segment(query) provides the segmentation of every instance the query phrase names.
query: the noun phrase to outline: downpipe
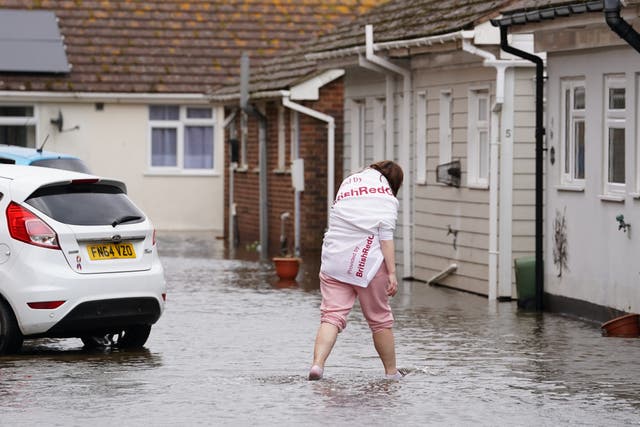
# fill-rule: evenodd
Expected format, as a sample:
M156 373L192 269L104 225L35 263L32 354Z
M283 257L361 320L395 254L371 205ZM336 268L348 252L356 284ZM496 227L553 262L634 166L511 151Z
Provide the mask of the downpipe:
M544 64L543 59L538 56L516 48L508 44L507 35L508 27L500 25L501 50L514 55L534 63L536 67L535 132L536 147L535 152L535 263L535 278L536 284L535 307L538 312L543 310L544 277L543 271L543 155L544 151L543 140L545 132L543 125L543 106Z
M640 52L640 36L636 30L621 17L620 13L622 5L620 0L604 0L604 13L606 22L612 30L638 52Z

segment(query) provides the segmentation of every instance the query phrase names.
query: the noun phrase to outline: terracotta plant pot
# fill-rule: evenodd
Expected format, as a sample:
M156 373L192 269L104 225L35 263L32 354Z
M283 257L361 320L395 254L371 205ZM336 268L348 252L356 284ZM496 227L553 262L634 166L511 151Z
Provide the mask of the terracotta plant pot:
M298 273L299 269L300 259L293 257L276 257L272 259L275 266L278 277L282 280L294 280Z
M613 319L601 325L601 328L603 336L622 337L626 337L628 338L640 336L640 314L627 314Z

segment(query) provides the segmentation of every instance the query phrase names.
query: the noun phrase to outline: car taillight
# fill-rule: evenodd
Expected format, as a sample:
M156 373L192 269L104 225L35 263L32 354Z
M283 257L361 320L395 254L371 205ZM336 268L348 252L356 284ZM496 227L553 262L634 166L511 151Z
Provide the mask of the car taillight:
M30 308L35 309L55 309L59 307L66 302L63 300L61 301L50 301L32 302L28 302L27 304Z
M56 233L42 220L25 208L13 202L11 202L7 208L6 213L9 231L10 235L15 239L26 243L42 247L54 249L60 249Z

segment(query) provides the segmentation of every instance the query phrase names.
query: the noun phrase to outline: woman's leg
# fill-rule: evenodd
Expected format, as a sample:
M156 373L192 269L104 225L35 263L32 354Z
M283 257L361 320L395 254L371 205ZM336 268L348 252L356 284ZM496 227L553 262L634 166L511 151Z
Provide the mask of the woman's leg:
M329 323L322 322L318 329L315 341L313 365L319 366L323 370L326 361L337 339L339 331L337 326Z
M346 284L321 273L320 276L320 286L322 295L321 312L321 323L316 335L314 347L314 358L312 367L309 373L309 380L317 380L322 378L325 363L337 339L337 335L346 327L346 319L355 301L356 293L352 285Z
M388 300L387 289L388 280L387 268L383 263L373 279L369 284L367 288L358 288L358 297L364 315L371 329L375 348L382 362L387 375L394 375L397 373L396 362L395 343L392 328L394 320Z
M386 375L394 375L397 373L396 360L395 345L393 332L391 328L380 330L372 334L375 348L383 364Z

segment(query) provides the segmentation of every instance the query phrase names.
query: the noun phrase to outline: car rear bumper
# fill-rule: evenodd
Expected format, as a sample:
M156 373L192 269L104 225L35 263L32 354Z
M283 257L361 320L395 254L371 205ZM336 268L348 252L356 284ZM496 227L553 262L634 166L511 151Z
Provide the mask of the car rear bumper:
M161 314L161 306L155 298L144 297L140 298L124 298L88 301L78 305L44 334L48 337L75 337L85 335L103 335L109 333L117 333L125 326L144 324L153 324L158 320Z
M26 336L78 336L70 332L87 330L83 323L90 329L99 328L102 321L105 328L123 326L127 324L155 323L164 311L164 297L166 286L163 269L157 255L149 270L138 271L90 274L79 274L71 270L58 251L49 251L46 257L39 256L39 263L27 264L19 262L6 269L0 268L0 277L2 293L14 311L22 334ZM28 302L65 301L57 309L34 309L28 306ZM29 259L24 252L22 259ZM52 257L60 257L57 259L46 259Z

